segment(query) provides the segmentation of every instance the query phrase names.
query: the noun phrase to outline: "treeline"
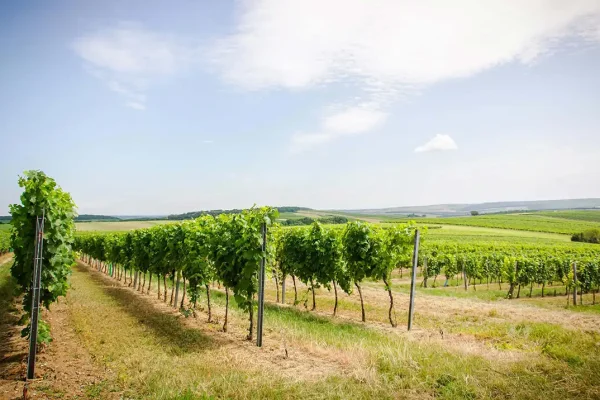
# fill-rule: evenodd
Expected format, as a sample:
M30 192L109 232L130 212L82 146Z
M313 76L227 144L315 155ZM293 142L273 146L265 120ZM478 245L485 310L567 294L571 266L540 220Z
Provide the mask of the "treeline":
M572 236L571 240L575 242L584 242L589 243L600 244L600 229L588 229L588 230L572 235Z
M76 222L81 222L102 221L121 221L121 219L117 217L113 216L100 215L86 214L79 214L75 219Z
M315 222L318 222L322 224L344 224L348 222L348 218L341 216L337 216L334 215L330 216L326 216L317 218L317 219L309 217L305 217L296 219L287 219L280 222L284 226L293 226L310 225Z
M214 217L218 216L222 214L238 214L242 213L243 209L231 209L227 210L218 209L214 210L210 210L189 212L181 214L173 214L166 217L166 219L171 220L184 220L195 219L202 216L209 215ZM303 210L310 210L309 208L292 206L285 206L283 207L278 207L274 208L280 213L289 212L291 213L296 212ZM160 217L155 219L161 219Z

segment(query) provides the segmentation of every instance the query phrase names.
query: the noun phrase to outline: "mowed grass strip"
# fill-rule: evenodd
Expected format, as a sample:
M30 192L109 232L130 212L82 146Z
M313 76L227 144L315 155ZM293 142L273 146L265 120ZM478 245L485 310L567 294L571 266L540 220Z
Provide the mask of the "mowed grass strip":
M265 313L267 347L259 350L242 339L247 317L233 306L231 324L240 326L228 334L216 333L218 326L206 324L210 329L194 328L180 315L157 309L147 297L133 293L130 289L111 285L110 281L83 267L77 267L72 277L73 287L68 300L72 321L84 344L97 360L116 372L116 382L111 383L123 390L126 397L163 399L188 398L420 398L517 398L521 399L556 398L595 398L599 395L596 374L584 373L584 369L595 365L587 358L564 354L564 350L549 350L554 356L534 357L520 362L504 364L491 361L485 357L455 353L442 346L412 340L350 322L342 322L292 308L269 305ZM321 367L315 357L303 359L304 353L321 354L326 365L339 363L338 368L323 369L322 377L307 372ZM298 367L296 377L279 373L287 361L301 363L306 360L305 371ZM214 290L215 315L222 316L224 295ZM276 341L289 350L289 359L270 354Z
M127 231L135 229L139 229L152 227L156 225L163 224L176 223L182 221L164 220L152 220L148 221L103 221L81 222L75 223L77 232L89 232L93 231L108 232L112 232Z

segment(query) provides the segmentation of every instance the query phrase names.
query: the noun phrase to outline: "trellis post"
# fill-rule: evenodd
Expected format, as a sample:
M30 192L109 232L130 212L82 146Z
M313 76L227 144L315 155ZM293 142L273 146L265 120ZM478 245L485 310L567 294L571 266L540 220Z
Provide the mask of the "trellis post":
M411 283L410 298L409 308L408 325L409 332L412 328L414 309L415 286L416 278L416 272L418 265L418 253L419 249L420 233L418 229L415 232L415 237L413 257L413 262Z

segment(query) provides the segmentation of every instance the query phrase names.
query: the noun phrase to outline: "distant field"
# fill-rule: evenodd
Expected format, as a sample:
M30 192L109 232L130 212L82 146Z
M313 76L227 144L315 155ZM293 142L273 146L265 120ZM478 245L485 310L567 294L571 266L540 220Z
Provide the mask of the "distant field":
M473 242L485 240L486 241L511 242L527 243L544 242L570 242L570 238L568 235L552 233L508 229L477 227L453 225L442 225L441 228L429 229L427 233L427 240L437 241L440 240L451 240L463 242L473 241Z
M535 213L529 214L514 214L488 215L464 217L432 218L420 218L415 220L420 223L485 227L540 232L567 234L571 234L593 228L600 228L600 222L551 217Z
M284 220L293 220L300 219L305 217L306 216L295 212L283 212L279 214L279 219Z
M600 211L577 211L541 212L522 214L485 215L470 217L424 218L407 218L401 219L384 216L369 215L347 214L335 212L317 211L312 210L295 213L280 213L280 219L299 219L305 217L317 218L328 215L342 215L352 219L360 219L364 221L375 223L384 222L402 222L413 220L420 224L436 226L442 226L442 228L430 229L428 236L433 240L477 241L482 239L495 241L522 242L563 242L571 240L568 235L591 228L600 228L600 222L595 222L594 218L600 217ZM77 230L81 232L90 231L122 231L150 227L164 223L173 223L178 221L154 220L156 221L140 221L98 222L76 223ZM0 225L0 230L9 229L9 225Z
M76 223L76 230L81 232L86 231L125 231L135 229L146 228L154 226L159 224L180 222L179 221L161 220L155 221L130 221L108 222L96 222Z
M597 222L600 223L600 209L598 210L573 210L551 211L536 212L530 215L539 215L556 218L560 218L572 220Z

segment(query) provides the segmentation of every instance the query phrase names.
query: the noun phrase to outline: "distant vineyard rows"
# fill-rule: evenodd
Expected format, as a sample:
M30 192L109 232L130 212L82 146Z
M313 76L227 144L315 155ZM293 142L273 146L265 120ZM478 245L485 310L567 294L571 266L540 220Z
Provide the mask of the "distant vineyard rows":
M600 228L600 223L592 219L588 220L582 220L558 218L545 215L529 214L485 215L466 217L436 218L419 218L417 222L427 224L442 224L449 225L470 226L519 230L541 232L565 234L571 235L589 229L596 228Z

